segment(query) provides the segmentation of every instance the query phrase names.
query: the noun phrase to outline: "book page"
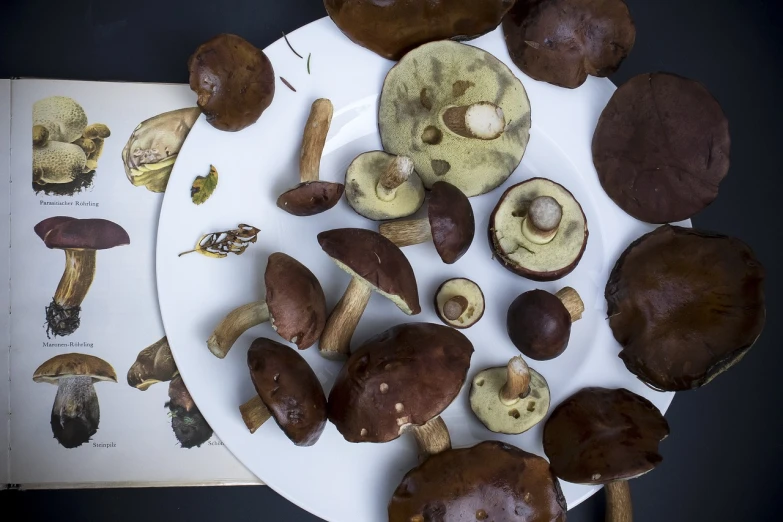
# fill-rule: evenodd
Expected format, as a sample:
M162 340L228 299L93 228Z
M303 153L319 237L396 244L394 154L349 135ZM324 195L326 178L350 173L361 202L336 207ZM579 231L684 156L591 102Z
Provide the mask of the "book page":
M0 489L10 482L9 460L10 398L9 364L10 330L10 306L9 301L10 279L10 128L11 124L10 101L10 80L0 80L0 187L0 256Z
M157 223L166 183L178 150L199 114L189 86L65 81L17 80L12 82L12 206L11 301L13 326L11 336L11 481L26 487L99 483L186 484L259 483L218 440L185 389L168 350L157 301L154 265Z

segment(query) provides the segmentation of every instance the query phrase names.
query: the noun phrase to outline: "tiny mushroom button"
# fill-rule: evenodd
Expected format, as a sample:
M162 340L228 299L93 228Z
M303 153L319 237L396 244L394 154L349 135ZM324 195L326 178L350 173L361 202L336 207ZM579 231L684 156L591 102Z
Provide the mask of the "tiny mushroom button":
M453 327L462 329L471 327L479 321L483 316L485 308L485 300L481 288L472 280L464 278L453 278L442 283L436 292L434 303L436 312L439 318L446 324Z

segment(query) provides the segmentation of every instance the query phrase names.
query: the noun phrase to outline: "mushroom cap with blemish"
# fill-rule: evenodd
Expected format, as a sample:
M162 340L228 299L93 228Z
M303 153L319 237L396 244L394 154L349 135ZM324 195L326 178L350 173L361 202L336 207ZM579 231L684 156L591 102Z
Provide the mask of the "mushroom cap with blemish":
M475 221L472 207L468 199L462 191L450 183L439 181L432 185L431 195L428 204L428 217L434 244L437 251L444 263L451 264L455 262L465 254L471 245L475 232Z
M736 238L701 230L664 225L633 242L623 253L613 268L605 289L609 325L622 348L619 355L629 370L654 389L666 391L680 391L697 388L704 385L739 361L753 345L763 330L766 318L764 287L765 270L749 246Z
M117 376L113 367L107 362L95 356L79 353L67 353L52 357L37 368L34 373L33 380L39 383L44 382L56 385L59 379L80 376L87 376L92 378L93 382L104 381L117 382Z
M661 413L649 400L625 389L611 389L591 387L582 389L564 401L554 409L544 426L543 446L555 475L568 482L595 485L634 478L652 470L663 460L658 451L658 444L669 435L668 423Z
M339 201L344 191L343 184L324 181L313 181L301 183L295 187L286 191L278 197L277 203L278 207L295 216L310 216L319 214L333 208Z
M468 448L452 449L431 456L417 467L407 473L395 491L388 506L388 522L436 521L547 522L565 522L567 506L559 482L545 459L511 445L497 441L485 441Z
M130 240L127 232L119 225L109 220L93 218L87 219L79 219L66 216L56 216L39 222L34 228L37 235L43 240L45 245L51 249L84 249L101 250L129 244Z
M248 352L247 361L252 381L259 396L277 423L291 441L298 446L310 446L316 443L323 431L326 424L327 403L323 389L315 373L302 356L295 350L275 341L264 338L257 338L252 344Z
M352 353L335 380L328 402L329 419L348 442L386 442L396 439L410 426L421 426L435 417L448 407L459 393L465 381L474 349L469 339L459 331L442 325L427 323L407 323L392 327L368 340Z
M533 289L518 296L510 305L507 314L507 332L512 342L521 353L532 359L541 361L554 359L564 352L569 342L572 322L569 311L558 297L551 293L540 289Z

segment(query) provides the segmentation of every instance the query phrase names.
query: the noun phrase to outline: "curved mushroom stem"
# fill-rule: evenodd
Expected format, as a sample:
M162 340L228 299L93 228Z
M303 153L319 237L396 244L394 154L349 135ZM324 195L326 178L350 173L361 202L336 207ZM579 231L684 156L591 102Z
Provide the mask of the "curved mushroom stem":
M51 427L54 436L63 447L74 448L80 446L89 440L97 431L100 418L100 412L98 400L91 376L76 376L59 378L57 392L51 414Z
M576 290L570 287L564 287L555 294L561 301L570 314L572 323L580 319L585 309L583 301Z
M379 227L379 233L391 241L399 247L410 246L426 242L432 239L431 227L427 218L420 218L420 219L396 221L384 222Z
M347 358L350 354L350 342L360 319L368 303L373 290L369 284L354 276L342 297L330 314L321 336L319 344L319 351L322 356L331 360L339 360Z
M386 170L379 180L376 189L376 193L379 199L386 201L392 201L396 195L397 188L407 181L413 172L414 168L414 164L411 158L404 156L397 156L388 166Z
M468 299L461 295L455 295L443 304L443 313L446 318L451 321L457 320L465 311L469 305Z
M49 133L47 128L41 125L34 125L32 130L33 136L33 147L40 147L44 145L48 142Z
M230 312L217 326L208 340L207 345L210 351L218 358L224 358L228 353L236 341L244 332L253 327L268 321L270 317L269 311L265 301L257 301L239 307Z
M415 426L411 428L417 442L422 460L429 456L451 449L451 441L447 426L441 417L437 416L421 426Z
M633 512L629 485L626 479L607 483L604 487L606 496L606 522L633 522Z
M530 241L536 244L546 244L552 241L557 233L562 217L562 208L558 202L553 198L549 196L538 196L530 204L525 218L522 223L522 231L524 236Z
M51 304L46 310L47 326L47 333L51 333L56 336L63 336L72 334L80 326L80 306L87 294L93 281L96 267L96 251L91 249L65 249L66 262L64 271Z
M506 384L500 389L500 400L504 405L509 406L515 404L528 395L530 391L530 376L529 367L521 356L515 356L509 362L507 368L507 379Z
M252 435L259 428L272 416L259 396L257 395L239 407L243 421Z
M490 102L479 102L466 106L451 107L445 110L442 117L444 123L449 130L462 137L485 140L493 140L499 138L505 130L506 122L503 110L495 104Z
M314 101L303 133L303 140L300 155L300 179L301 183L318 181L321 159L326 139L330 126L333 114L333 104L329 99L321 98Z

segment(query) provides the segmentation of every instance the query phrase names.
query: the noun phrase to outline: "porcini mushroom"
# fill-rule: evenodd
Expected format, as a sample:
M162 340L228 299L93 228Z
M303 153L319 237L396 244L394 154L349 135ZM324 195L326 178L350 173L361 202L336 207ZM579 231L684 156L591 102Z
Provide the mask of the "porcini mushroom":
M96 268L96 251L129 244L130 240L126 231L116 223L102 219L80 219L64 216L57 216L42 220L33 228L48 249L64 249L66 260L64 272L51 303L46 309L47 335L64 336L74 333L79 328L81 304L86 296L93 281Z
M575 289L566 287L554 294L538 289L525 292L518 296L510 305L507 314L507 331L510 339L520 352L530 358L540 361L555 359L565 351L569 342L572 323L580 319L584 310L584 304Z
M478 322L483 316L485 308L485 300L481 288L472 280L464 278L452 278L441 284L435 295L435 309L438 316L445 324L459 329L469 328Z
M172 430L181 447L187 449L200 446L211 438L213 434L213 430L201 413L193 400L180 375L176 374L170 382L168 393L170 400L164 404L169 410L171 421Z
M54 436L64 448L75 448L89 441L99 428L100 412L98 398L93 385L98 382L104 381L117 382L116 373L110 364L95 356L78 353L67 353L53 357L42 364L33 373L33 382L55 384L58 388L51 414L51 426Z
M379 104L379 129L384 150L392 154L410 157L426 188L430 189L436 181L450 182L470 197L489 192L504 182L519 165L528 143L531 123L529 100L524 87L504 63L485 51L469 45L448 41L440 41L422 45L408 53L389 72L384 83Z
M625 389L611 389L592 387L580 390L556 407L544 425L543 446L553 472L562 480L579 484L604 485L607 497L607 522L629 522L632 518L631 500L627 480L640 476L654 469L663 459L658 450L658 444L669 435L668 423L657 408L647 399Z
M366 229L344 228L320 232L317 237L320 246L340 268L353 277L342 297L330 314L320 339L319 348L321 355L329 359L341 359L349 356L351 338L374 290L392 301L406 315L418 315L421 310L416 279L410 263L398 247L378 233Z
M321 213L334 207L342 196L344 189L342 184L323 181L319 181L320 162L333 113L333 105L330 100L321 98L314 101L311 107L311 111L305 126L300 155L300 184L282 194L277 201L278 207L293 215L300 216L309 216Z
M310 366L298 352L280 343L264 338L258 338L252 344L247 355L247 362L252 380L257 393L255 397L240 407L242 418L252 434L271 416L289 439L297 446L310 446L316 443L325 428L327 415L327 401L320 382Z
M406 217L418 211L424 201L425 191L421 180L415 172L412 160L408 157L392 155L382 151L372 151L361 154L353 160L346 172L346 198L353 209L359 214L369 219L378 221Z
M610 275L605 292L609 325L622 348L619 355L629 370L653 389L666 391L682 391L703 386L742 359L762 332L766 318L764 288L765 270L750 247L738 239L701 230L664 225L632 242L620 257Z
M130 386L142 391L146 391L151 385L161 382L171 381L178 373L177 367L172 355L167 338L164 336L163 338L142 350L138 355L136 360L130 368L127 374L127 381Z
M436 182L432 187L427 209L428 217L419 219L384 222L379 227L379 232L399 247L403 247L422 243L432 240L439 255L444 263L452 264L462 257L471 245L475 231L475 221L471 205L467 197L457 187L446 182Z
M504 192L490 217L488 233L490 246L498 262L513 273L535 281L552 281L562 278L575 269L581 259L587 244L589 234L586 218L580 204L564 186L544 178L534 178L512 186Z
M267 56L263 52L241 37L231 34L220 34L199 46L189 59L188 63L190 88L198 95L197 104L205 115L208 123L217 129L224 131L239 131L255 123L272 102L275 91L275 77L273 67Z
M270 320L274 330L285 340L295 344L300 349L307 349L317 341L326 323L326 305L324 292L317 278L306 266L287 254L276 252L269 256L264 277L266 289L266 300L252 302L234 309L216 327L207 342L208 349L218 358L224 358L237 340L246 330Z

